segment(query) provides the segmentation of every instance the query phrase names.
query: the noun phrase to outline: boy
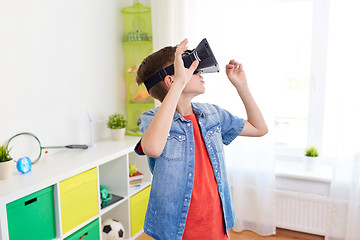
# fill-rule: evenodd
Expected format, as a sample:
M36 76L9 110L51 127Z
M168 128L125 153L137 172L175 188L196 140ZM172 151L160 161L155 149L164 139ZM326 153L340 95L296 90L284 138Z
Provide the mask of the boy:
M153 174L152 186L144 226L145 233L157 240L199 239L214 240L228 239L228 231L233 227L235 219L232 203L230 189L225 170L223 144L228 144L239 135L246 136L264 136L267 132L267 126L247 86L246 78L241 65L232 59L226 66L226 72L227 76L236 89L246 109L248 120L241 119L214 105L201 103L191 103L192 99L205 91L203 79L200 72L193 74L199 62L195 60L188 69L183 66L182 54L187 48L186 38L176 47L166 47L150 55L143 61L138 70L136 79L138 84L143 83L161 69L174 64L175 75L166 75L163 80L148 90L152 96L162 102L161 107L144 112L141 117L141 129L143 136L135 148L136 153L147 155L150 169Z

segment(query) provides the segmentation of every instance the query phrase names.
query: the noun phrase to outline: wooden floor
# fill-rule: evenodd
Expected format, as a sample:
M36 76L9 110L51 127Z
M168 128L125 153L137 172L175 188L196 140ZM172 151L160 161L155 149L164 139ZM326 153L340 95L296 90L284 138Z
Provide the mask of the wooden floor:
M323 240L324 238L323 236L319 236L315 235L292 231L278 228L276 231L276 235L269 236L263 237L256 234L250 231L244 231L237 233L239 232L230 231L230 239L233 240ZM153 240L153 238L149 237L144 233L135 240Z

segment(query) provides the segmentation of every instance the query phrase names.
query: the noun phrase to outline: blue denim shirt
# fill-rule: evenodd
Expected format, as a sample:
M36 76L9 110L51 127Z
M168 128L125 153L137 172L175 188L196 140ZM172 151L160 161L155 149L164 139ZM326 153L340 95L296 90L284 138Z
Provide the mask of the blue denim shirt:
M183 234L192 194L194 179L195 154L194 147L194 138L192 122L184 118L177 112L175 112L172 124L165 147L161 155L157 158L148 157L148 164L153 175L151 191L144 224L144 232L150 236L157 240L181 240ZM227 111L215 105L202 103L192 103L193 110L197 118L210 158L217 183L219 194L222 204L226 230L227 231L233 227L235 220L230 188L225 168L223 144L228 145L239 135L243 128L245 121L231 114ZM140 130L144 133L154 117L158 108L145 111L141 116L141 121ZM138 148L138 144L134 149L139 155Z

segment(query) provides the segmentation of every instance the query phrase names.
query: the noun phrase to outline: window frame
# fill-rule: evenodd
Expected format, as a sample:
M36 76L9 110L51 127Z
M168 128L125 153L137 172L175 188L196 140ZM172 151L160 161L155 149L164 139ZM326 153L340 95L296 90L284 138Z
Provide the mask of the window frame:
M328 38L329 20L329 0L304 0L313 2L312 38L311 49L311 59L309 89L309 99L307 123L307 145L302 148L298 148L283 146L275 146L275 154L277 160L286 158L293 161L299 160L299 156L303 156L305 147L315 145L321 154L323 143L324 110L325 102L326 77L327 65ZM325 160L328 158L324 158L322 162L327 164L331 163L331 160ZM289 0L293 2L297 0Z

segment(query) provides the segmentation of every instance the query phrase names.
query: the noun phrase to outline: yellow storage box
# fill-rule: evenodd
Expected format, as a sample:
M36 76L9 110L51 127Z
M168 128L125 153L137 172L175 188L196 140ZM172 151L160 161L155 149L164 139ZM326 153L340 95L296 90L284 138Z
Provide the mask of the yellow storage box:
M98 199L98 193L97 174L96 167L92 169L60 182L60 195L61 209L62 229L63 233L65 233L87 220L97 215L99 210Z
M145 215L147 208L150 192L150 186L136 194L130 198L130 204L131 224L131 236L133 236L137 233L143 228L145 217Z

